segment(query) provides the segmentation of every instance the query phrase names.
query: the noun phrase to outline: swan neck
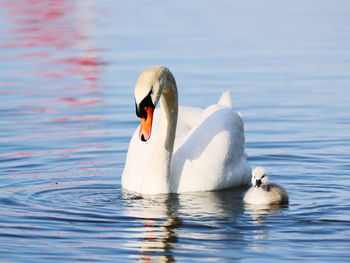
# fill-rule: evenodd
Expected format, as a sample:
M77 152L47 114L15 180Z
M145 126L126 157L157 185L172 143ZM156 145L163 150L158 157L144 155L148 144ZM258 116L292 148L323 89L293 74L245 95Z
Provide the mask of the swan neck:
M176 128L178 112L178 97L176 85L174 81L171 81L172 77L165 85L162 93L160 99L160 113L159 134L158 140L156 148L157 157L155 154L154 158L160 158L161 154L165 159L163 164L167 165L166 166L166 174L168 178L170 175L170 171L171 159L173 151L175 139L176 132Z
M178 96L176 84L172 74L168 72L167 80L163 88L160 98L160 116L158 137L154 153L149 166L145 179L153 182L147 192L151 193L167 193L171 192L171 182L170 173L171 161L175 140L178 110ZM153 186L156 189L152 189Z
M178 98L176 85L172 85L167 85L164 89L160 99L161 103L160 110L161 108L160 127L161 137L159 137L163 139L163 142L160 142L159 145L163 145L164 149L172 155L175 138L176 132L176 128L178 113Z

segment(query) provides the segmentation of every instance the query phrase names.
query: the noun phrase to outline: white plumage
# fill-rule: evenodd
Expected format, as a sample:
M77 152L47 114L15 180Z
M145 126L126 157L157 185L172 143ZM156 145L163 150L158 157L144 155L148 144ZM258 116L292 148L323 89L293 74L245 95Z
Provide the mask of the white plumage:
M122 176L122 185L124 189L144 194L152 194L176 192L176 193L200 191L217 190L247 184L250 179L250 169L245 152L245 143L243 123L240 116L232 109L230 96L229 92L223 93L218 104L211 105L205 109L178 106L177 95L177 89L174 77L167 68L160 66L148 67L141 73L135 87L135 98L137 110L141 112L143 105L156 105L160 99L160 108L155 110L151 137L145 142L139 139L147 139L147 133L139 132L140 126L135 131L130 142L126 162ZM146 121L148 117L147 114L143 113Z
M257 204L261 205L272 204L288 204L288 196L285 190L280 186L276 184L272 183L268 183L268 179L267 174L264 168L260 167L256 167L253 171L251 180L253 185L246 193L244 197L244 202L248 204Z

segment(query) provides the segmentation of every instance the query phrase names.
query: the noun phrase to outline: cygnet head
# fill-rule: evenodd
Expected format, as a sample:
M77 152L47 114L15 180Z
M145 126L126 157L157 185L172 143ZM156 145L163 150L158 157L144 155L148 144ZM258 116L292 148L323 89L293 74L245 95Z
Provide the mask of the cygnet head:
M252 177L251 181L254 186L258 188L267 185L268 181L267 173L265 169L262 167L256 167L252 172Z

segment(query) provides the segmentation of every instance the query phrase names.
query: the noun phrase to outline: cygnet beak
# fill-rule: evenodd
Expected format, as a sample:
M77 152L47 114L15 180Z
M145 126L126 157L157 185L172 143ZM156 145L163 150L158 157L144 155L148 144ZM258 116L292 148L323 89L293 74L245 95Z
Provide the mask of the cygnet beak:
M261 182L260 178L259 180L256 180L255 183L255 187L258 187L256 188L260 187L261 183Z

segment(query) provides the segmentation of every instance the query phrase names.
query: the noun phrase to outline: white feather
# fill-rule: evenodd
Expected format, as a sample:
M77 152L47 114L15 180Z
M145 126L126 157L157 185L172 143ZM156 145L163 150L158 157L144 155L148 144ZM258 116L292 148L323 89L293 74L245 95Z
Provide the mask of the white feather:
M143 142L138 138L139 126L135 131L130 142L127 158L122 177L122 185L124 189L145 194L153 194L171 192L187 192L217 190L247 184L250 180L250 169L245 152L244 126L241 118L231 107L230 95L227 91L221 97L218 104L211 105L205 109L179 106L175 138L171 138L174 142L172 157L166 167L168 159L163 156L169 146L164 138L164 131L174 120L168 120L161 103L161 108L155 111L151 138L147 142ZM169 167L169 173L165 168ZM161 143L163 139L166 143Z

